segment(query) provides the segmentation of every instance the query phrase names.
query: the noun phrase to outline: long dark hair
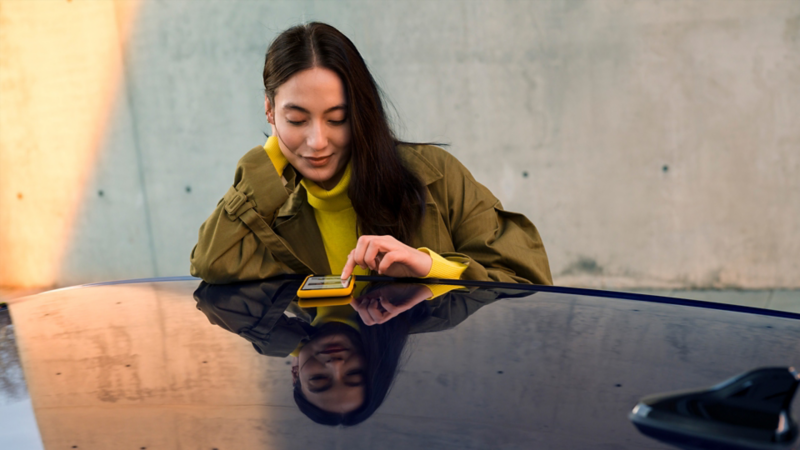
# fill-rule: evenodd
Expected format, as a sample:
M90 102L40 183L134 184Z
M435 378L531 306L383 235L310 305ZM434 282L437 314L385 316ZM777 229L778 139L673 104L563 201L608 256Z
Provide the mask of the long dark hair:
M266 94L273 106L276 90L297 72L316 67L326 68L337 74L343 83L347 102L347 112L351 130L351 143L352 178L347 191L356 213L359 232L364 235L390 235L407 244L420 224L425 210L424 187L415 174L405 167L396 149L399 142L390 128L378 86L353 43L343 34L333 27L324 23L313 22L292 27L280 34L272 43L267 51L263 74Z
M353 336L359 340L365 361L365 399L361 407L349 413L342 414L325 411L308 401L302 393L299 380L294 386L294 399L300 411L316 423L333 426L339 425L348 426L357 425L372 416L385 399L393 383L407 342L410 329L413 324L430 315L430 308L426 300L389 321L380 325L366 326L359 317L357 321L360 329L359 336Z

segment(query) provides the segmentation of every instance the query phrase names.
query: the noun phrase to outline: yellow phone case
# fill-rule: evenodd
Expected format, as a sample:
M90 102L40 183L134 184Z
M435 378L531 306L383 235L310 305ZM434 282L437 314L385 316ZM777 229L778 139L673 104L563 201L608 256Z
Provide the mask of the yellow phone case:
M308 275L297 292L297 296L301 298L318 298L341 297L349 296L353 292L355 284L355 277L351 276L349 285L347 287L343 287L324 289L304 290L304 288L312 277L320 277L317 275Z

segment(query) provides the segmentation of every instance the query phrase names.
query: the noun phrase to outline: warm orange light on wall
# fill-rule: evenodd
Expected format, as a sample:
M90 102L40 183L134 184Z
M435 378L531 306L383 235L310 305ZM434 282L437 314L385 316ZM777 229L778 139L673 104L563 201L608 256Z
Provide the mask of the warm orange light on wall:
M91 172L121 79L124 47L139 1L0 0L0 286L21 288L53 286L84 184Z

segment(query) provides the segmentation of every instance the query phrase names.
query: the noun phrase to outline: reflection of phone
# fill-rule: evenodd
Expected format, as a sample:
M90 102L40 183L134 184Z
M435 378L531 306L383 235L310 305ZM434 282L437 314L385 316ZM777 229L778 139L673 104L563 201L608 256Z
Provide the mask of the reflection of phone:
M299 299L298 304L301 308L322 307L329 307L347 305L353 300L353 295L342 297L313 298L303 298Z
M336 297L340 297L349 296L353 291L354 287L353 276L348 277L344 282L339 276L335 275L318 276L310 275L304 281L297 293L298 297L303 298Z

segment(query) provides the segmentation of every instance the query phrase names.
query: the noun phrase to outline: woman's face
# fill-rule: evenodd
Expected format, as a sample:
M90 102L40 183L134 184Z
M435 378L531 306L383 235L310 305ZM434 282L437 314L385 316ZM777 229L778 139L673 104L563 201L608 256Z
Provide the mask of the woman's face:
M326 411L344 414L356 410L363 404L365 396L365 361L360 351L348 336L340 332L309 341L301 350L292 368L294 383L300 382L301 391L309 402Z
M315 67L297 73L278 88L274 96L274 106L266 98L265 105L268 119L272 125L273 132L278 138L281 150L291 165L305 177L325 189L330 190L339 182L349 160L351 131L343 84L338 76L329 69Z

